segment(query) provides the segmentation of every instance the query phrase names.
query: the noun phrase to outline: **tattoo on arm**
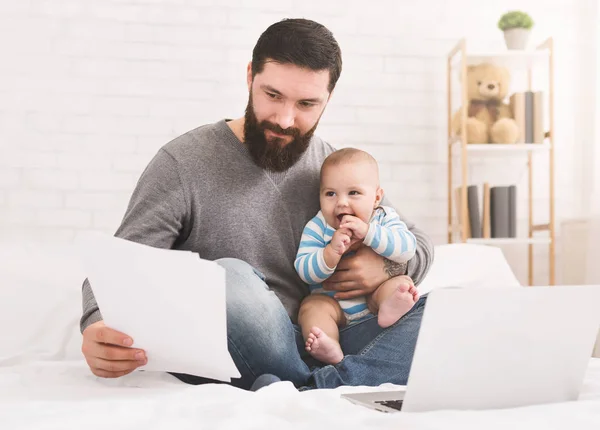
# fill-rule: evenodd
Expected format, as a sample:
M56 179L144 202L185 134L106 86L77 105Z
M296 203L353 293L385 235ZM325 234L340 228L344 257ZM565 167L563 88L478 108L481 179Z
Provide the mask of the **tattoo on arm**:
M393 277L406 274L407 267L407 263L397 263L386 258L384 258L384 269L386 273L391 277Z

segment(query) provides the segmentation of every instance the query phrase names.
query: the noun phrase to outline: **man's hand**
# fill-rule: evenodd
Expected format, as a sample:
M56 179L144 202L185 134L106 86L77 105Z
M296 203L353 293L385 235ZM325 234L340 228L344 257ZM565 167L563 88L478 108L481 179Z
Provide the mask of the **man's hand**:
M362 241L366 236L368 232L369 225L356 216L350 215L344 215L340 224L340 229L347 229L351 230L352 234L352 238L356 241Z
M90 325L83 331L82 352L93 374L100 377L113 378L123 376L130 373L138 367L147 364L147 359L144 350L129 348L134 342L129 336L105 326L104 321L99 321Z
M339 292L335 295L335 299L348 299L372 293L377 287L390 278L384 269L384 259L369 247L362 246L357 250L355 255L348 256L341 260L336 269L335 273L324 282L322 287L326 290Z

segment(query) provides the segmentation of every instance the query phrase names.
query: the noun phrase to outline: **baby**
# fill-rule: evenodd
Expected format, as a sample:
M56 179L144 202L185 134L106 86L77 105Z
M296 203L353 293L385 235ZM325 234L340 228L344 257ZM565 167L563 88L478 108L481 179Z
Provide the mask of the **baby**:
M405 263L415 255L416 239L392 208L380 205L384 194L379 184L378 166L376 160L366 152L351 148L346 148L334 152L326 158L321 168L320 197L320 211L305 227L295 262L295 268L299 275L310 287L311 294L302 301L298 321L302 329L306 350L319 361L329 364L336 364L344 358L339 341L339 327L357 322L376 313L379 325L384 328L392 325L411 309L418 299L418 292L411 280L405 276L394 277L384 282L372 294L352 299L338 300L334 298L335 291L325 291L320 284L333 274L341 258L362 246L368 246L384 257L398 263Z

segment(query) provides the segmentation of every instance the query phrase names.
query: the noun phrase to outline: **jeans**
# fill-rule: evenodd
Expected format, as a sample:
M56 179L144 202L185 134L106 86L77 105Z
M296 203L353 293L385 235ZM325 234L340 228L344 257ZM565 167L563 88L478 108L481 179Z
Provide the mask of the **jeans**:
M305 350L300 327L292 323L285 309L273 291L269 289L261 274L248 264L238 259L226 258L215 261L226 269L227 320L228 348L232 358L242 377L232 380L231 384L239 388L248 389L257 377L266 373L273 374L286 381L291 381L297 388L333 388L343 385L358 385L375 386L385 383L406 384L422 317L427 297L421 297L411 310L392 326L385 329L379 328L376 316L340 329L340 343L345 356L341 362L335 365L325 365L313 359ZM186 383L197 384L214 381L196 376L172 373Z

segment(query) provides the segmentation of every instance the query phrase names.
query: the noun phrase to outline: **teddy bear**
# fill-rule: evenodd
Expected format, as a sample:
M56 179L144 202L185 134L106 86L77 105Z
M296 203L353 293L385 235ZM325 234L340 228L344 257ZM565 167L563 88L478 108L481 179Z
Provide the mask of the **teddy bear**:
M482 63L477 65L470 65L467 69L467 80L468 106L466 127L467 143L514 143L518 141L519 135L519 129L513 117L512 109L504 100L508 93L510 82L510 74L507 69L488 63ZM454 115L452 122L452 129L458 135L461 131L461 115L463 106Z

